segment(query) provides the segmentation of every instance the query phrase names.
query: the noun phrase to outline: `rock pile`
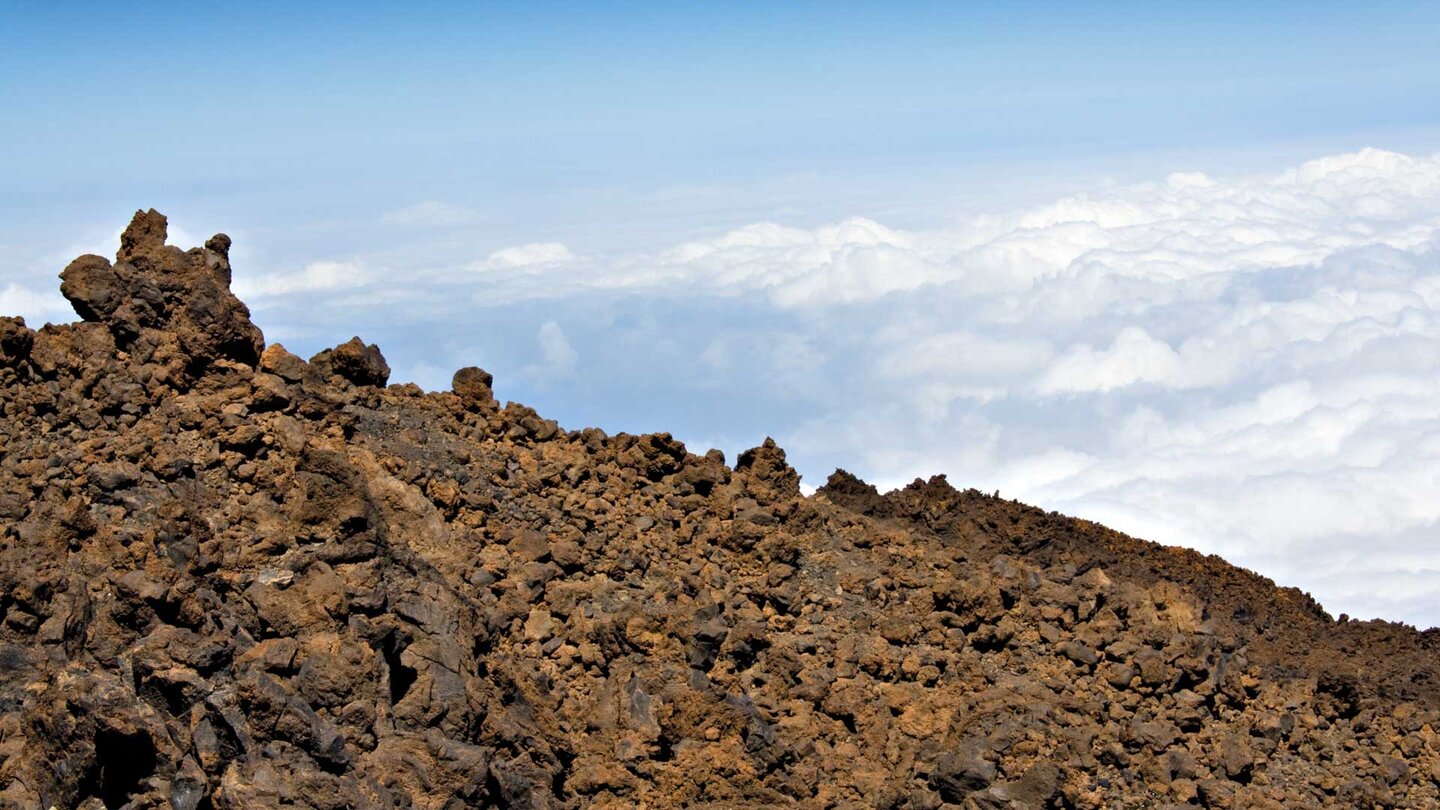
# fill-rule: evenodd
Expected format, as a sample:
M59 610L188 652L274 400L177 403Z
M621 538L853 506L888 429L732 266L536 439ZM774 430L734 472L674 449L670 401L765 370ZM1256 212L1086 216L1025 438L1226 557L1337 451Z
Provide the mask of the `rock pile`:
M382 353L357 338L306 361L264 340L229 287L228 237L187 252L166 246L164 216L138 213L114 262L83 256L64 271L62 288L84 322L32 330L20 319L0 318L0 799L17 808L455 808L464 807L1227 808L1440 806L1440 634L1378 622L1335 622L1307 597L1212 559L930 480L886 495L839 471L816 496L802 497L783 450L768 441L728 466L718 451L697 457L667 434L609 436L595 428L568 431L521 405L496 403L485 371L462 368L450 393L392 384Z

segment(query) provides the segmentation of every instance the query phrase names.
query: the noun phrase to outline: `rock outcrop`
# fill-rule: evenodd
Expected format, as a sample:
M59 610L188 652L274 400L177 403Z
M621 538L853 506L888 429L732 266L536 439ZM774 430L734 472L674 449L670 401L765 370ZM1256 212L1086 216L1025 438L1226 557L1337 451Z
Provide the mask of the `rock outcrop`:
M231 238L221 233L207 241L206 246L186 252L166 244L167 218L153 210L137 213L123 235L115 263L94 255L80 256L63 271L61 290L85 322L104 324L109 329L117 345L141 362L180 363L180 370L196 370L213 361L223 359L254 365L264 344L260 331L250 320L247 307L230 292L231 272L228 257Z
M187 252L164 245L164 217L137 213L115 262L83 256L65 270L63 289L84 322L32 330L20 319L0 318L0 805L28 808L451 808L466 807L1227 808L1440 806L1440 634L1381 622L1335 622L1305 595L1194 552L1162 547L933 479L885 495L842 471L810 498L774 441L742 454L732 469L718 451L696 456L667 434L610 436L597 429L566 430L521 405L496 403L489 373L462 368L448 393L392 384L381 351L357 338L306 361L263 339L229 288L228 237Z

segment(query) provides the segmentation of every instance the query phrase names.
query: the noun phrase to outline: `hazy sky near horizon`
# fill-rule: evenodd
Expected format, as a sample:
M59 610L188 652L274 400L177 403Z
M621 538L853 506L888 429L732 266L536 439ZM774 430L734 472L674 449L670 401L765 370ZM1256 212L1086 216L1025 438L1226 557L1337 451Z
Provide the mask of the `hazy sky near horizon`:
M137 207L169 214L172 242L188 247L221 230L235 238L236 285L268 337L306 355L356 334L381 345L399 380L444 389L454 368L475 363L495 372L497 393L575 426L672 431L698 451L713 445L733 455L773 434L812 486L840 466L886 488L934 473L1161 541L1201 548L1313 593L1329 610L1440 626L1440 48L1440 5L1415 3L1199 4L256 4L199 12L188 4L44 4L0 1L0 310L38 323L73 319L54 276L79 252L114 253L117 234Z

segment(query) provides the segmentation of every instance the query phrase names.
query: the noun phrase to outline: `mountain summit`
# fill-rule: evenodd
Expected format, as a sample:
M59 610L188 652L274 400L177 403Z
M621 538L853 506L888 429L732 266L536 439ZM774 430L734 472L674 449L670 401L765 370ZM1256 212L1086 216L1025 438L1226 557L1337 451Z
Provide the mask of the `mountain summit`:
M446 808L479 807L1131 808L1440 807L1440 633L1381 622L1335 621L1306 595L1193 551L1165 547L930 478L886 495L841 470L809 498L773 440L740 455L732 467L718 451L696 456L667 434L609 436L599 429L567 430L522 405L496 403L489 373L468 367L441 394L395 384L380 349L355 337L306 361L264 338L230 288L229 237L186 251L165 244L166 218L154 211L136 213L114 261L83 255L63 270L61 289L83 321L33 330L18 317L0 321L0 803L19 808Z

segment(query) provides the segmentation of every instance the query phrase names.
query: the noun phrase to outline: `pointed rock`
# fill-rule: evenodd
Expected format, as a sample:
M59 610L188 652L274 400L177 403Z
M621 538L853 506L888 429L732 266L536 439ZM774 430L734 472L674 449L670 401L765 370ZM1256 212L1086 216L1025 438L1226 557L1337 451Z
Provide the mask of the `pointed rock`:
M127 229L122 233L120 250L117 254L117 261L132 261L163 252L166 247L166 241L168 230L168 219L154 208L147 211L137 211Z
M748 473L751 483L752 493L762 502L779 500L798 496L800 476L787 462L785 451L777 445L773 438L767 437L761 446L745 451L738 456L735 471Z

